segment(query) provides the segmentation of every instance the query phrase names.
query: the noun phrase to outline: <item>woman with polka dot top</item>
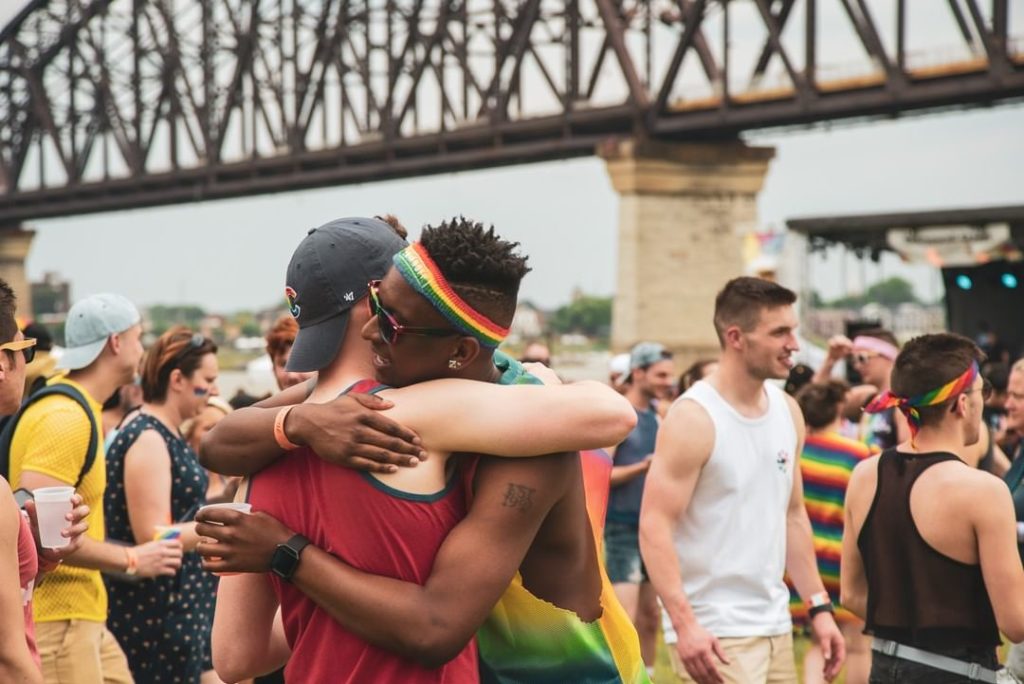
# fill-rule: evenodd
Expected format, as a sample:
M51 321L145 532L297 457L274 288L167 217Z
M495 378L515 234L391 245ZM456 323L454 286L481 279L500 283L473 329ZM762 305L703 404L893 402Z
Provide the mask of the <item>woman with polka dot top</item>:
M211 395L216 395L217 362L214 342L179 325L165 332L147 352L142 364L143 405L138 416L122 427L107 452L107 485L104 504L108 540L134 545L162 536L179 535L185 552L180 572L175 576L140 580L134 577L106 577L109 606L108 626L126 653L135 681L142 683L209 684L219 681L212 670L210 643L216 579L204 571L194 549L199 540L195 532L194 513L204 502L209 480L196 455L178 430L183 422L201 413Z

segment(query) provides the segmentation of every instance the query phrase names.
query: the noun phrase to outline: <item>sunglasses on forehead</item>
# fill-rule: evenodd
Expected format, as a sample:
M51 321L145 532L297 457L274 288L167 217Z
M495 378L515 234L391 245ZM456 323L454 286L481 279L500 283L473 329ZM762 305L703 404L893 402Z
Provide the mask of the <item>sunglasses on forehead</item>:
M33 338L25 338L27 339L0 344L0 350L15 352L20 351L23 353L26 364L31 363L35 356L37 340Z
M402 334L435 337L442 337L459 335L460 333L451 329L406 326L399 323L393 314L383 307L379 298L380 280L373 280L368 283L369 296L367 302L371 316L376 316L380 335L384 342L390 345L394 345Z

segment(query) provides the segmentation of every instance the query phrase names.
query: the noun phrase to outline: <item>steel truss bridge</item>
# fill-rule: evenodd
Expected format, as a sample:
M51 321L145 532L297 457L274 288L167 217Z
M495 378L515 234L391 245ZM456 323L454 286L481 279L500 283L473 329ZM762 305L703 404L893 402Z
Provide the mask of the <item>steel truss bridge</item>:
M931 0L925 3L881 0L33 0L0 33L0 226L13 226L26 219L176 203L589 155L611 136L703 141L735 138L742 130L807 124L851 117L886 117L917 110L984 105L1024 96L1023 7L1004 0ZM948 30L941 51L929 42L942 25Z

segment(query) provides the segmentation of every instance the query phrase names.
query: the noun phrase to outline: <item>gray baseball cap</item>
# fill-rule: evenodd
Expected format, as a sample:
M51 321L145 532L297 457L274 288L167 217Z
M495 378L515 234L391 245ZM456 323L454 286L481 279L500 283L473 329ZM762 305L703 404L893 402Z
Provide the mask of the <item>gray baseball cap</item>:
M77 302L69 311L65 324L65 339L66 347L58 362L58 367L70 370L77 370L87 367L97 359L111 335L122 333L140 322L141 318L137 308L125 297L115 294L104 293L90 296Z
M392 256L408 245L389 224L379 219L355 217L338 219L310 231L295 251L288 266L285 292L290 312L299 324L299 331L292 347L286 367L288 371L305 372L320 371L336 357L346 330L352 306L367 294L369 281L383 278L392 264Z

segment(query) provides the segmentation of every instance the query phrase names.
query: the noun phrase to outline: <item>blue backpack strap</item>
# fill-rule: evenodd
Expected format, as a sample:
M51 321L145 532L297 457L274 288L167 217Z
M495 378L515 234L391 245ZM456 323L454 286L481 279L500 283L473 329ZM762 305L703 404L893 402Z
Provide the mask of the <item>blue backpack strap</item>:
M15 430L21 418L28 408L40 400L47 397L57 395L68 397L77 403L85 412L90 424L90 436L89 443L82 468L74 484L75 490L79 487L82 481L94 463L99 436L99 430L87 400L77 389L67 384L59 382L52 385L48 385L31 394L24 402L16 414L7 420L0 432L0 472L9 480L10 470L10 451Z

